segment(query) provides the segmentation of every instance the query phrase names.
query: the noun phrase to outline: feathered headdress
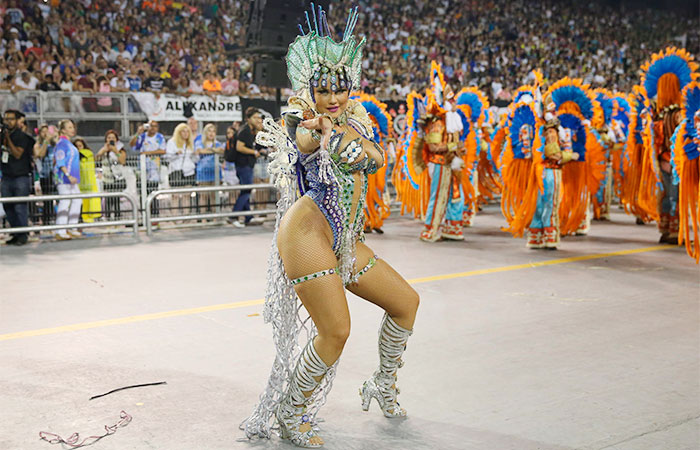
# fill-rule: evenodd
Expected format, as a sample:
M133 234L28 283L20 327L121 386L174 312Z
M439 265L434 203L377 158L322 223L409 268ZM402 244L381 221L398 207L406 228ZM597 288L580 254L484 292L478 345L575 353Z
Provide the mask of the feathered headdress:
M627 94L617 92L613 96L613 103L614 107L613 114L613 120L617 120L622 124L625 135L626 136L628 132L630 121L631 107L629 98Z
M300 35L290 44L286 59L288 76L294 91L315 87L324 87L333 91L345 89L349 90L359 87L361 79L362 51L365 44L365 38L358 42L353 35L359 16L357 8L351 9L341 41L337 42L332 38L326 15L321 7L316 8L312 2L311 16L306 12L306 24L309 32L304 32L303 25L299 25Z
M456 103L459 108L462 109L471 123L478 127L482 125L486 117L487 110L490 106L487 98L482 91L475 87L466 87L459 91L456 97Z
M532 150L534 142L537 123L536 116L532 104L523 102L515 105L509 124L507 135L507 151L512 152L512 157L516 159L528 158L532 156ZM522 141L525 137L529 140L526 142Z
M594 124L593 122L594 127L599 128L610 125L612 120L614 111L613 94L607 90L602 88L598 88L593 90L596 100L600 106L602 113L601 117L594 117Z
M693 56L684 49L678 49L674 47L669 47L655 55L641 67L641 83L650 99L656 98L656 105L657 111L674 104L681 105L681 93L685 86L699 77L697 72L698 66L693 60Z
M426 100L427 112L428 114L437 115L443 114L447 111L444 109L445 95L447 85L444 78L441 67L436 61L431 61L430 78L431 81L429 89L426 89Z

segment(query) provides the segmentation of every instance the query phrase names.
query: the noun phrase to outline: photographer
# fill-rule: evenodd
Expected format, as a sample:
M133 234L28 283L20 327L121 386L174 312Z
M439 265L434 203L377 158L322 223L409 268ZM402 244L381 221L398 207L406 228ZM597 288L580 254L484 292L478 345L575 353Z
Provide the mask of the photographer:
M0 170L2 174L2 183L0 187L0 196L5 197L21 197L30 195L31 184L32 162L34 139L27 135L19 129L18 124L19 111L13 110L7 110L4 115L4 125L0 134ZM28 225L28 203L5 203L4 208L11 227L23 227ZM28 233L13 233L13 237L6 243L12 245L23 245L27 243Z
M105 135L105 144L98 152L96 156L96 160L101 163L104 191L115 192L126 190L126 181L124 175L127 153L115 130L108 130ZM116 197L109 197L105 199L105 216L108 220L112 213L115 219L120 219L120 198Z

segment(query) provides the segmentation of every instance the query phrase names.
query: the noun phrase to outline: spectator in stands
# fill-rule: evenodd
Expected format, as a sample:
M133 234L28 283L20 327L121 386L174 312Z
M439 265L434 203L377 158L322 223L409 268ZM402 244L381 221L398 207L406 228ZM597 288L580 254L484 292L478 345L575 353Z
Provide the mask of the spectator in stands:
M253 172L256 160L260 155L260 147L255 141L255 137L258 132L262 130L262 115L259 110L253 107L248 107L245 112L246 123L238 133L236 137L236 152L235 163L237 176L241 184L245 185L253 183ZM233 212L244 211L250 211L250 190L242 190L233 208ZM246 216L244 221L239 220L234 222L234 226L241 228L250 222L253 216Z
M144 75L143 70L138 70L137 74L130 74L127 78L129 85L129 90L133 92L136 91L140 91L142 88L142 82Z
M176 126L172 137L168 140L166 150L166 158L169 164L169 174L170 186L175 187L194 186L195 182L195 168L194 141L190 128L186 123L182 123ZM173 195L178 207L181 211L185 208L191 209L191 196L188 194Z
M50 91L60 91L61 87L54 81L52 73L47 73L44 77L44 81L39 84L38 89L45 92Z
M160 181L160 155L165 155L166 151L166 141L163 135L159 131L159 124L152 119L149 123L139 126L136 134L131 139L129 145L133 151L146 155L146 174L147 194L158 188ZM152 214L158 215L158 205L157 200L152 203ZM139 184L145 180L139 179Z
M192 94L190 92L189 80L184 76L180 76L175 83L174 90L173 88L173 93L180 96L187 97Z
M94 72L92 69L87 69L84 75L79 78L77 82L77 91L89 94L94 94L97 90L97 85L93 76ZM82 106L85 112L97 112L97 103L95 97L87 97L82 99Z
M112 98L107 96L99 96L97 99L97 112L114 112ZM111 87L110 83L104 75L99 75L96 80L97 87L97 91L101 93L107 93L111 92Z
M56 180L58 195L80 194L80 158L78 150L69 140L76 134L75 124L69 119L65 119L59 122L58 129L60 137L56 146L54 154L54 173ZM78 224L82 203L82 199L63 199L58 202L56 225ZM81 235L76 231L63 229L55 233L56 240L67 240L74 236Z
M95 193L100 191L97 182L95 160L94 154L83 138L77 136L72 139L73 144L78 149L80 160L80 179L79 188L81 193ZM85 223L91 223L101 216L101 198L87 198L82 200L82 221ZM74 232L73 236L80 236L79 232Z
M108 130L105 135L105 140L104 144L95 157L102 171L103 190L107 192L119 192L126 190L125 167L127 154L123 144L119 139L118 133L114 130ZM104 216L108 219L112 216L116 219L120 218L120 197L107 197L105 200L105 207Z
M129 80L125 76L125 70L122 68L118 68L116 77L115 77L110 80L110 84L112 91L117 92L128 92L130 89L130 84Z
M18 124L19 111L13 110L6 110L4 116L4 124L6 128L0 137L0 173L2 173L2 181L0 187L0 196L5 197L20 197L29 196L31 185L32 162L34 139L22 132ZM7 219L11 227L23 227L28 226L28 203L5 203L4 208ZM27 233L13 233L12 238L6 243L13 245L23 245L27 243L28 237Z
M29 90L36 90L39 83L39 80L27 71L23 71L20 77L15 79L14 84L13 91Z
M158 95L167 91L166 81L155 71L151 71L148 77L145 81L143 85L144 90Z
M189 90L191 94L201 94L204 92L203 85L204 81L201 72L196 72L193 77L190 77Z
M203 186L213 186L216 179L216 172L219 166L215 163L219 157L224 151L224 145L216 140L216 124L210 123L204 126L199 143L195 143L196 180L198 185ZM204 193L199 195L199 204L205 207L205 211L212 211L215 203L215 192Z
M221 88L222 94L227 95L239 95L239 84L238 80L233 77L233 73L234 73L232 69L228 69L226 72L226 77L221 82Z
M222 87L221 83L215 73L209 72L205 72L205 79L202 86L204 90L208 95L213 96L221 93Z
M76 80L74 76L75 72L73 70L70 66L66 66L65 70L62 75L60 79L59 84L61 91L68 92L73 91L76 84Z

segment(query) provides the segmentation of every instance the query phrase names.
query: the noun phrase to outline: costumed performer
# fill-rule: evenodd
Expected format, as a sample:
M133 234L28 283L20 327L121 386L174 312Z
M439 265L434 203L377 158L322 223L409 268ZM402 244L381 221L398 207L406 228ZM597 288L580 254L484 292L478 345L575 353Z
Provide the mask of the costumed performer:
M377 371L361 386L362 408L368 410L372 399L376 399L386 417L403 417L407 413L397 402L396 376L407 341L411 334L419 300L418 295L400 275L363 243L364 209L368 173L373 173L383 165L382 153L373 139L372 123L361 103L349 99L349 92L360 85L364 39L358 42L352 33L359 17L357 8L352 10L341 42L332 39L325 14L320 7L307 14L308 32L299 35L290 46L286 58L288 75L295 93L284 116L286 131L269 118L264 120L264 129L256 138L261 145L272 149L269 171L281 194L270 257L264 318L273 325L276 356L267 385L254 411L241 425L248 437L269 437L274 415L281 437L300 447L317 448L324 444L318 433L316 416L330 389L337 362L349 333L350 321L345 288L386 310L379 332L379 365ZM300 322L301 305L311 317Z
M682 90L691 82L700 76L697 72L698 65L693 62L693 57L686 50L670 47L656 54L642 66L642 77L641 82L649 99L654 100L656 105L652 105L653 137L648 140L647 153L651 161L649 165L653 170L648 170L643 173L647 183L654 180L661 182L662 191L658 197L658 227L661 234L659 243L678 243L679 220L677 204L678 200L678 187L672 183L671 162L671 138L681 119ZM655 192L647 192L643 197L649 208L654 199L650 196Z
M486 192L489 181L493 181L493 170L491 166L488 145L483 149L482 128L486 119L486 112L489 107L488 98L477 88L471 87L461 89L456 97L455 104L463 113L468 122L462 126L467 127L464 133L464 147L465 161L463 173L461 177L463 190L465 195L465 205L463 215L463 226L469 227L473 225L473 221L479 206L479 199L482 194L481 190L482 184ZM484 158L484 165L482 168L482 160Z
M390 209L385 200L385 191L386 187L389 153L386 148L389 144L390 136L393 125L391 117L386 109L386 105L373 96L362 93L352 94L351 99L359 101L367 112L372 122L373 139L381 151L385 163L376 173L368 174L368 182L366 204L364 212L365 218L365 233L374 231L383 235L382 228L384 221L390 214Z
M545 231L545 247L555 247L558 242L558 235L579 234L587 234L590 221L590 199L592 194L596 192L603 177L606 166L604 152L591 130L591 121L603 113L586 85L579 79L564 78L551 85L545 96L545 120L548 124L541 134L545 140L545 144L549 144L553 155L557 154L557 146L562 152L561 160L569 159L566 152L573 152L578 155L562 166L555 163L558 157L550 158L545 153L546 165L561 169L561 204L559 208L559 226Z
M688 255L695 259L696 263L700 262L700 82L695 81L688 84L683 92L681 116L682 120L672 139L672 147L673 183L679 186L678 204L679 222L679 233L678 244L685 244Z

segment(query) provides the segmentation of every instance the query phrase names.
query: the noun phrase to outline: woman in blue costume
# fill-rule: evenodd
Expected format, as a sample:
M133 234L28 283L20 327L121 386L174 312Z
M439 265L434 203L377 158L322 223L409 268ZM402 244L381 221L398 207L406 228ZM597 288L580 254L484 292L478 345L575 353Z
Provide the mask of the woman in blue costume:
M363 243L364 209L368 173L373 173L384 163L381 151L373 141L372 122L359 101L349 99L350 90L359 86L364 40L358 42L352 34L359 13L353 9L340 43L332 40L324 11L319 8L307 15L308 32L301 35L291 44L286 59L289 77L296 95L289 100L289 108L284 117L285 130L267 118L256 140L272 150L269 171L281 194L270 260L264 318L273 324L276 358L266 387L253 413L242 425L248 437L269 437L275 420L281 437L300 447L317 448L324 444L318 433L316 415L330 389L337 362L350 331L350 320L345 289L379 306L386 311L379 330L379 368L360 388L363 409L367 410L373 398L377 400L386 417L404 417L406 413L397 402L396 375L407 340L411 334L419 301L418 295L400 275Z

